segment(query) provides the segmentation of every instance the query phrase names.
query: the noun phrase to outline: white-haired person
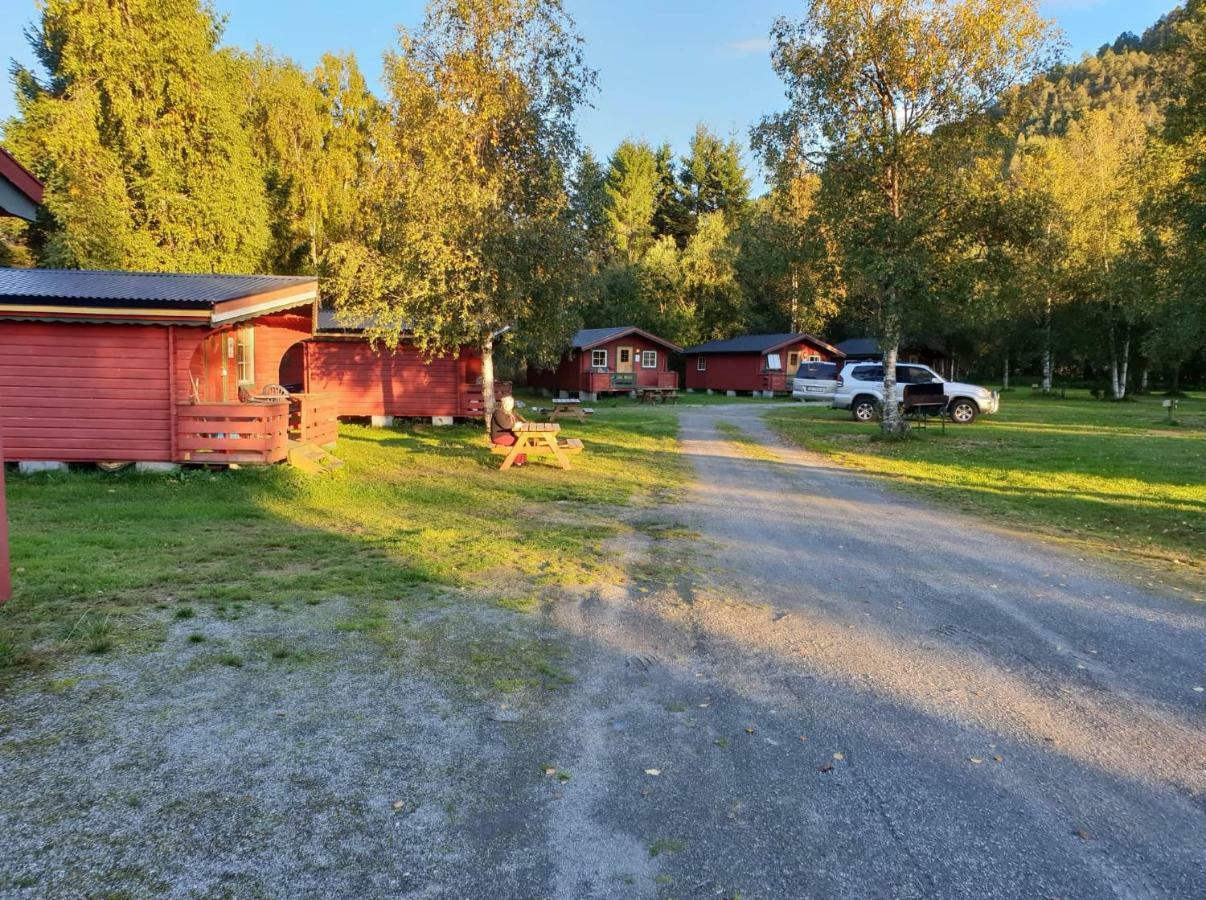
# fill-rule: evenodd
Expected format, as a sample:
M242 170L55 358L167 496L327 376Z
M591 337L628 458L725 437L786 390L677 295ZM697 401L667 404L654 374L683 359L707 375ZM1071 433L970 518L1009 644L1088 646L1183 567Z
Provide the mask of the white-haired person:
M524 418L514 411L514 398L508 395L502 398L496 407L491 420L490 433L492 443L501 446L513 446L516 442L515 427L517 423L526 422ZM526 454L520 454L515 458L514 465L521 466L526 463Z

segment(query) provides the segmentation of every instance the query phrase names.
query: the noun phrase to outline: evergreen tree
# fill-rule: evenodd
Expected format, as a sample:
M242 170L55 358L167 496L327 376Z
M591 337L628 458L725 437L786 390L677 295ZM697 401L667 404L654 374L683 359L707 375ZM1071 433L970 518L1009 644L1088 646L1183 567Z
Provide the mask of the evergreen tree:
M750 183L741 160L740 148L735 140L723 141L714 135L703 125L699 125L691 141L688 154L682 162L681 183L682 205L685 215L684 226L687 234L693 233L700 217L712 212L722 212L730 227L735 227L744 221L749 205Z
M630 262L636 262L652 244L654 237L653 222L658 200L659 186L657 156L647 142L634 142L625 140L619 145L611 158L605 186L607 201L605 211L610 228L613 247L620 256Z

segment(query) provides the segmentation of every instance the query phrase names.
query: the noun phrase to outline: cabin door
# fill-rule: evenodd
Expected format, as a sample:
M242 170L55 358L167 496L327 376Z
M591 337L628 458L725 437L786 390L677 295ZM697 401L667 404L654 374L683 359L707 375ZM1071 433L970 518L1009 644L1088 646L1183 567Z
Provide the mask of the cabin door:
M617 349L616 373L620 374L632 374L634 370L633 348L629 346L619 346Z

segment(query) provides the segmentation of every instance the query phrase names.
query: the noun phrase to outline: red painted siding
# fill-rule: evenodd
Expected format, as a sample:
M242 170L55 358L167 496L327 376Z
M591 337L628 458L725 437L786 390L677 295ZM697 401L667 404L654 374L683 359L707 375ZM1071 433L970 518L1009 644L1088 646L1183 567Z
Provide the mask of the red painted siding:
M0 394L4 399L0 425L4 433L8 460L95 461L99 460L162 461L171 460L172 441L169 326L101 325L27 322L0 322Z
M803 341L773 350L780 355L782 368L774 371L765 369L765 352L703 354L706 360L707 371L698 371L698 360L701 354L687 354L686 359L686 388L699 389L748 391L774 390L779 391L790 390L790 380L794 373L789 367L788 354L799 353L803 356L817 356L822 360L828 361L835 358L831 353L821 347Z
M439 357L428 362L413 346L403 343L393 353L385 348L374 349L367 341L341 338L320 338L305 343L306 390L311 393L325 393L337 396L337 410L339 416L456 416L465 414L462 408L463 388L474 381L480 372L480 359L467 347L460 357Z
M590 373L603 371L591 368L592 350L607 350L607 364L606 374L616 374L620 347L631 347L633 352L632 372L635 376L635 387L653 387L664 386L666 374L674 374L677 388L677 373L672 373L669 367L670 351L666 347L636 334L631 334L585 350L574 350L564 355L554 370L529 369L528 382L532 387L573 392L591 391ZM657 367L648 369L641 367L640 354L646 350L657 351ZM611 390L618 392L630 390L630 386L616 386Z
M10 561L8 545L8 526L6 512L4 477L4 455L3 430L0 426L0 604L11 598L11 588Z

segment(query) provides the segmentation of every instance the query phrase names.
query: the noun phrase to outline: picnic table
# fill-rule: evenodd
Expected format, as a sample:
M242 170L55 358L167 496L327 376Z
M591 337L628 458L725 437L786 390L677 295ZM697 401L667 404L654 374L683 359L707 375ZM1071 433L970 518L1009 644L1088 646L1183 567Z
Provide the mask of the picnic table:
M573 416L580 421L585 422L588 415L592 414L593 410L587 409L582 406L580 398L556 398L551 401L553 405L548 418L548 422L554 422L559 418L565 415Z
M504 471L510 468L521 453L528 456L551 456L562 469L570 469L569 455L583 451L582 441L575 439L559 439L560 425L553 423L518 422L514 429L516 440L515 445L509 446L492 445L492 453L506 455L499 469Z
M639 397L642 403L676 403L678 399L678 393L677 389L667 388L647 388L639 390Z

